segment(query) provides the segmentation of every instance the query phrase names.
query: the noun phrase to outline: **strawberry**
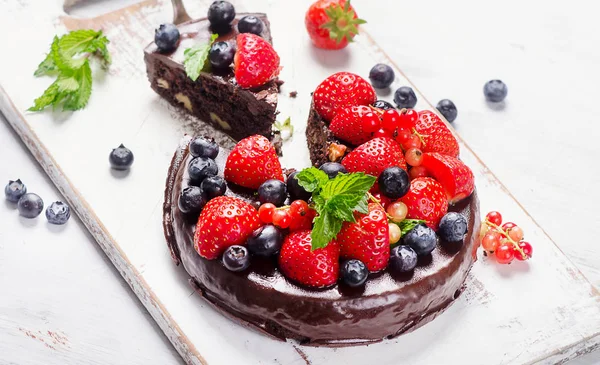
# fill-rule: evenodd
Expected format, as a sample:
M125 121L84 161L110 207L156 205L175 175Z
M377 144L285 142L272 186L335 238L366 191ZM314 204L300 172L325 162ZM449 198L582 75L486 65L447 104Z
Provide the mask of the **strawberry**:
M234 59L234 67L236 82L243 88L251 88L263 85L278 75L280 70L280 59L278 55L271 45L261 37L251 33L242 33L237 36L237 50Z
M199 255L207 259L212 260L217 258L229 247L233 245L243 245L248 237L261 225L259 219L257 210L252 206L246 202L238 198L224 196L220 196L210 200L203 209L198 220L194 236L194 246Z
M459 147L458 142L444 122L434 113L431 111L425 110L418 113L419 115L415 128L418 133L423 139L423 143L422 152L437 152L446 155L457 157L459 153Z
M319 48L334 50L346 47L348 44L358 32L358 25L366 22L358 18L349 0L318 0L310 6L305 16L305 24L310 37L315 46Z
M336 283L339 275L339 245L335 240L331 242L325 247L312 250L311 230L304 230L290 233L285 239L281 248L279 258L279 266L283 274L290 279L306 286L319 288L329 286Z
M363 125L362 116L374 112L371 108L361 105L357 106L351 106L339 109L330 124L329 128L336 137L341 139L354 145L359 145L368 141L371 137L371 133L364 130Z
M224 176L226 180L241 186L253 189L258 189L263 182L270 179L276 179L284 182L282 169L275 150L273 146L268 139L260 135L255 135L246 138L237 143L229 155L225 165Z
M346 168L349 173L358 172L363 172L377 177L387 168L393 166L398 166L406 170L407 168L403 153L399 145L392 138L386 137L379 137L371 140L359 146L342 159L342 165Z
M457 158L437 153L424 153L421 165L426 168L429 174L439 181L446 191L448 199L451 204L459 201L471 195L474 189L474 175L470 168Z
M341 251L340 253L341 257L361 260L367 267L370 272L376 272L386 268L390 257L390 250L388 226L388 220L385 212L381 206L374 203L369 203L369 214L354 213L356 223L345 222L336 239L339 242Z
M411 181L409 192L404 196L400 200L407 206L408 210L407 216L408 218L425 220L427 225L432 229L437 230L439 222L443 216L448 212L448 202L445 191L442 185L432 178L426 177L419 177Z
M328 77L320 84L316 88L313 95L313 101L315 109L322 118L331 121L337 112L338 109L346 106L365 105L370 105L376 101L376 94L371 84L361 77L355 74L347 72L339 72Z

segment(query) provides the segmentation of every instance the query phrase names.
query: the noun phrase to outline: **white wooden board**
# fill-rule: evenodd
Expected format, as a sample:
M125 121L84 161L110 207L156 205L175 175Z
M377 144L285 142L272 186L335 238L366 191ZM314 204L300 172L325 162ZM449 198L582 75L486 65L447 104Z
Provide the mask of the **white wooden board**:
M436 363L501 364L558 363L594 349L600 345L600 296L470 150L463 143L461 157L475 170L483 211L497 209L522 225L535 248L535 257L531 262L500 266L483 259L476 264L468 280L466 292L448 311L426 326L396 340L370 346L339 349L310 348L274 341L241 327L218 314L202 301L188 285L184 270L173 265L162 236L161 221L162 193L167 166L179 138L185 133L194 133L192 118L181 115L152 92L145 77L141 48L151 39L155 25L171 19L169 3L151 1L107 15L94 21L70 18L64 14L60 0L38 2L4 0L0 23L5 53L22 55L4 59L0 74L0 109L74 208L100 245L185 360L191 364L318 364L333 363L366 364L376 358L381 364L432 364ZM303 29L303 14L310 1L248 1L236 4L238 8L267 12L270 17L276 47L282 59L284 84L279 106L282 118L291 115L296 127L295 137L284 147L283 165L303 168L308 163L303 133L312 89L324 78L335 71L348 70L364 75L376 61L390 62L367 34L358 37L357 43L340 52L319 51L311 47ZM49 79L35 79L31 76L55 33L92 24L103 28L111 39L114 62L109 75L96 76L91 102L84 111L73 113L49 112L35 114L23 112L49 83ZM107 162L108 151L123 141L136 153L135 165L127 176L110 171ZM210 0L186 3L192 15L202 16ZM15 34L10 31L22 24L35 24L37 32ZM399 72L395 87L409 82ZM419 93L419 108L431 108ZM291 91L299 91L296 99L285 96Z

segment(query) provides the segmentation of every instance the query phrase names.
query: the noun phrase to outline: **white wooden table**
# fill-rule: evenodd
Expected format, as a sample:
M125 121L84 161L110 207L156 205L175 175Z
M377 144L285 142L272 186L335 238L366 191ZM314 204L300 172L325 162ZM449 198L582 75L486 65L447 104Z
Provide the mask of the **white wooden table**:
M378 0L375 7L365 0L354 0L354 5L370 23L367 27L373 36L432 102L447 96L457 104L460 113L455 126L466 141L591 281L600 287L600 252L595 239L600 233L600 225L587 223L600 221L600 213L595 206L600 200L595 180L600 174L597 158L600 154L600 147L594 142L600 135L595 104L600 97L595 81L600 80L600 53L592 47L600 43L600 29L583 0L572 1L568 14L559 1L531 2L508 0L492 10L481 2L465 0L451 2ZM21 220L10 204L1 203L0 208L0 364L106 364L174 364L182 362L149 316L75 217L63 229L47 225L44 216L35 221ZM60 196L4 121L0 125L0 184L15 176L24 179L30 190L40 193L47 205ZM492 78L502 78L509 85L509 96L503 110L492 110L483 99L481 90L484 82ZM579 365L600 363L600 353L594 353L572 362ZM19 323L19 331L6 332L2 328L13 328ZM63 282L62 286L48 286L49 282Z

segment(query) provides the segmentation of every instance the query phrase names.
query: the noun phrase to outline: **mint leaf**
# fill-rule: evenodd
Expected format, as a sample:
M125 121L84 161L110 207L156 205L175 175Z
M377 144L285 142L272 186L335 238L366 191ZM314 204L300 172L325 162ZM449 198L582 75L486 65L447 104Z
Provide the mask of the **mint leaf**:
M349 199L355 200L354 206L364 196L370 189L376 181L376 177L362 173L354 173L350 174L338 174L334 179L330 181L324 186L321 194L327 199L329 199L337 195L342 195Z
M401 223L395 223L400 227L401 233L401 237L402 237L410 231L417 226L421 224L425 224L425 220L411 219L405 219L400 222ZM396 243L394 246L399 244L400 243Z
M312 250L325 247L335 238L341 229L343 221L335 216L329 211L324 211L315 218L313 229L311 234L312 246Z
M277 121L274 123L274 127L281 133L283 141L287 140L292 137L294 131L294 127L291 123L291 118L289 117L282 123Z
M313 167L309 167L311 168L304 169L297 174L296 177L300 186L302 186L306 191L311 192L315 192L326 184L329 180L328 175L320 169ZM313 200L315 197L313 194Z
M53 104L55 101L59 92L58 86L55 82L46 89L42 95L34 100L34 105L27 110L29 111L41 111L46 107Z
M78 86L77 91L79 92L73 94L69 96L68 100L66 100L63 106L63 110L71 110L73 111L81 109L86 106L91 94L92 88L92 72L90 67L89 62L86 61L80 69L76 71L73 77L77 82Z
M37 69L34 73L34 76L37 77L44 75L48 75L53 73L57 71L57 67L54 61L54 55L52 51L47 54L45 59L39 64ZM51 45L51 49L58 46L59 37L55 36Z
M200 72L204 69L212 43L218 38L218 34L212 34L209 44L196 45L190 48L185 49L184 54L184 65L187 76L194 81L196 81L200 75Z

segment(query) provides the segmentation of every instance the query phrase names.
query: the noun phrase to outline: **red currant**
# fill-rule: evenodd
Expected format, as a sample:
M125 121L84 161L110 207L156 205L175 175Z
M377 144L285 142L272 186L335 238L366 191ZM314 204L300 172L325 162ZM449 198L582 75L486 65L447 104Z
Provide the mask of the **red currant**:
M416 122L418 119L418 113L413 109L403 109L400 114L400 127L402 128L406 128L410 130L416 126Z
M500 244L501 237L502 237L500 233L496 231L488 231L484 236L482 240L482 245L483 249L489 252L493 252L497 249Z
M297 217L306 215L309 209L309 206L307 202L303 200L294 200L290 205L289 212L290 216L295 217Z
M397 137L396 135L395 140L401 145L409 139L411 135L411 132L407 129L399 129L397 132Z
M371 133L375 132L380 129L381 125L381 121L378 115L374 112L368 112L370 113L363 114L361 118L362 127L363 131L367 133Z
M384 137L392 138L392 134L389 132L383 129L380 129L373 134L373 138Z
M532 247L530 243L523 241L519 242L519 246L523 251L526 257L525 258L518 252L517 251L515 255L517 259L523 261L528 259L532 257Z
M275 204L269 203L265 203L260 206L258 210L259 218L263 223L272 223L273 221L273 213L275 212L276 208Z
M378 200L381 206L385 209L391 204L391 200L379 192L372 194L374 198Z
M513 228L517 226L515 223L511 222L505 222L501 227L505 232L509 233Z
M402 147L404 150L408 150L412 148L415 148L419 149L422 147L422 143L420 137L416 135L412 134L403 144L402 142Z
M508 236L513 240L516 242L518 242L522 240L524 235L524 233L522 229L518 226L515 226L508 231Z
M386 210L389 215L391 216L391 220L398 223L405 219L407 215L408 211L408 208L404 203L400 201L396 201L388 206Z
M384 112L383 115L382 119L381 128L387 131L391 134L393 134L398 128L399 127L400 115L397 110L393 109L389 109Z
M515 252L514 248L512 244L502 244L496 249L495 254L496 259L498 263L503 264L508 264L512 262L515 257Z
M502 215L497 211L490 211L486 216L486 220L489 221L489 222L499 226L502 222Z
M274 225L280 228L284 229L289 227L291 222L291 218L290 215L287 210L283 210L279 209L281 210L275 210L275 211L272 215L272 221Z
M419 177L425 177L429 176L428 172L425 167L421 166L414 166L416 167L412 167L409 171L409 176L411 180L412 180Z
M308 208L305 215L300 217L299 219L293 219L289 226L290 231L309 230L312 228L312 224L314 219L316 215L316 211L310 208Z
M405 159L407 163L411 166L416 167L421 165L423 157L422 151L420 149L416 148L412 148L408 150L407 150L405 154Z
M401 236L401 230L399 226L397 224L393 223L389 223L389 228L388 226L389 234L389 238L390 244L394 244L398 242L400 240Z

